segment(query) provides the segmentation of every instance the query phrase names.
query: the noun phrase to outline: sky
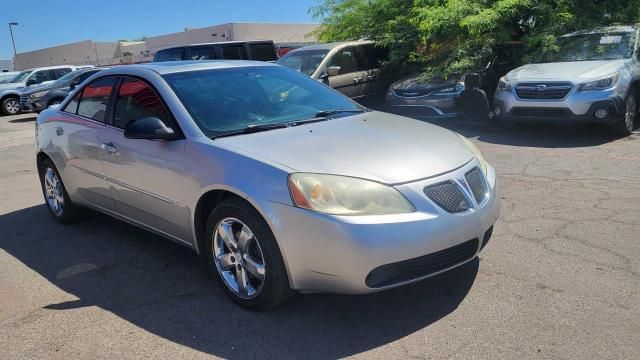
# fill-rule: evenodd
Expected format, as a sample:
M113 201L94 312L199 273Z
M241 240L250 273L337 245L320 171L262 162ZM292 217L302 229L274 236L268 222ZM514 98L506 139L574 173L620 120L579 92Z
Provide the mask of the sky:
M13 51L8 22L18 22L19 26L14 26L14 37L18 53L61 44L91 39L95 41L107 41L130 40L144 36L152 36L181 31L186 27L195 28L231 22L273 22L310 23L317 22L307 13L310 7L317 5L318 0L109 0L105 1L85 0L30 0L15 2L16 6L4 6L0 14L0 59L12 59Z

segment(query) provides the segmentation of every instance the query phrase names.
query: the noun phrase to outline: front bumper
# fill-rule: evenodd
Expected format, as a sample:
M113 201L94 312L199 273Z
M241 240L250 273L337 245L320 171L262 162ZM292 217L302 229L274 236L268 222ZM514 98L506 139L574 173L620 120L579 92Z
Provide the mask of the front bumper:
M473 209L461 214L449 214L427 198L423 191L425 186L453 179L458 179L479 164L475 160L450 173L432 178L395 186L415 205L417 211L413 213L393 215L359 216L332 216L269 201L259 201L277 240L288 270L291 287L302 292L330 292L350 294L368 293L386 289L417 281L443 272L472 260L480 252L483 242L488 241L493 226L499 215L500 206L495 170L489 166L487 179L489 195L480 205L474 202ZM431 271L398 281L387 273L381 276L385 279L371 280L375 270L387 266L394 267L427 255L437 253L465 243L471 240L476 240L467 251L465 256L454 263L450 263L444 268L430 267Z
M399 96L394 93L387 93L385 100L385 105L388 112L415 117L434 118L449 118L456 117L458 113L456 102L458 95L428 95L412 97L405 97Z
M47 107L46 106L41 100L43 99L39 98L37 99L33 99L22 97L21 97L20 101L22 110L25 111L31 111L38 112L43 110Z
M612 123L618 121L624 112L624 97L617 88L603 91L596 91L578 92L575 87L563 100L537 100L521 99L517 97L514 90L508 91L497 91L493 99L494 113L503 120L524 121L545 121L575 123ZM607 110L607 116L600 118L595 115L596 111L601 109Z

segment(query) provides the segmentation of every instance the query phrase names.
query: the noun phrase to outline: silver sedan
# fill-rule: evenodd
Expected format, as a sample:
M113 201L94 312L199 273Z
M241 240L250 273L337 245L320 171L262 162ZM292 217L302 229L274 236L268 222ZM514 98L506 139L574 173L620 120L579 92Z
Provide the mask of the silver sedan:
M205 260L230 297L240 305L251 308L270 308L279 304L296 292L369 293L409 283L449 270L475 258L488 241L500 209L496 173L473 144L459 134L412 119L369 110L324 85L281 66L259 62L217 61L163 63L126 66L101 71L76 88L60 106L42 111L37 120L37 162L45 200L54 221L69 223L87 206L192 248Z

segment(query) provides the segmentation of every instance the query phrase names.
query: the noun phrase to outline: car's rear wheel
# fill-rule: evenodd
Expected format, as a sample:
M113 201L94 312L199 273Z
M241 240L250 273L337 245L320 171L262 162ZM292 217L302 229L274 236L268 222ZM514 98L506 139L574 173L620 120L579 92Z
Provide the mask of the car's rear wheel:
M19 100L20 99L18 99L14 97L6 97L2 102L2 110L5 115L15 115L21 112L21 106Z
M231 198L223 201L214 208L209 217L207 225L205 250L210 268L222 284L226 292L235 303L250 309L267 309L275 307L287 300L293 293L289 286L287 273L279 248L273 235L267 224L257 211L240 199Z
M77 217L77 209L70 199L58 172L51 160L47 159L40 164L39 169L41 184L45 202L50 213L54 220L60 223L72 223Z
M617 122L613 125L613 129L616 134L620 136L627 136L634 130L638 111L637 93L635 89L631 89L628 94L625 100L625 111L622 118Z

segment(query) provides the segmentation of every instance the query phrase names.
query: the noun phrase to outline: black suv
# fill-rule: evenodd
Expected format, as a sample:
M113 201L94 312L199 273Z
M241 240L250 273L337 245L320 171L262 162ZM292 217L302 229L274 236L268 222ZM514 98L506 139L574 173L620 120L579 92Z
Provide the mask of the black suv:
M237 59L240 60L253 60L273 62L277 60L278 56L273 41L231 41L227 42L221 42L180 46L163 49L156 52L152 62L191 60Z

